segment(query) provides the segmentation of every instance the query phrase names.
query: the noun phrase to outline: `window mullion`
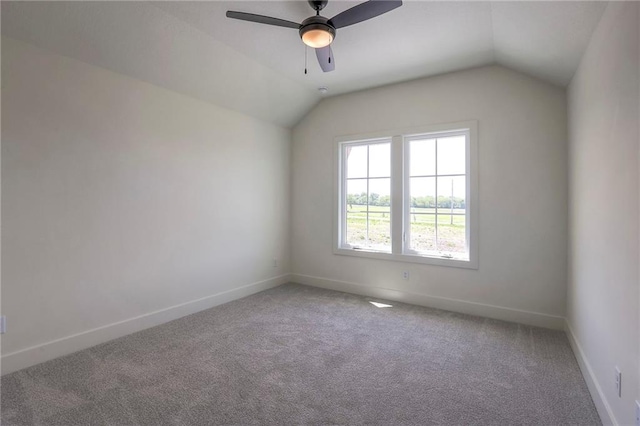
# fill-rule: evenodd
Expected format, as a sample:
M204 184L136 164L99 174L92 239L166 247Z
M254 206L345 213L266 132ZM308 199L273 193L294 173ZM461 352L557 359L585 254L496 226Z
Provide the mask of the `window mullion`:
M367 145L366 170L366 178L367 176L366 183L367 181L366 188L366 243L368 247L370 245L369 230L369 206L370 190L370 186L369 173L370 175L369 166L369 152L371 146Z
M403 228L404 212L406 204L404 194L404 184L403 157L404 153L402 136L393 136L391 143L391 227L392 253L397 254L403 253L404 242L403 241Z
M435 247L436 251L439 251L438 225L438 140L436 137L435 142L435 219L434 223L435 235Z
M346 232L346 217L347 213L346 204L346 199L347 195L346 190L346 180L347 168L345 160L346 152L345 144L338 144L338 162L338 192L339 194L337 208L339 216L337 222L337 227L338 233L337 237L338 247L344 247L346 242L345 238Z

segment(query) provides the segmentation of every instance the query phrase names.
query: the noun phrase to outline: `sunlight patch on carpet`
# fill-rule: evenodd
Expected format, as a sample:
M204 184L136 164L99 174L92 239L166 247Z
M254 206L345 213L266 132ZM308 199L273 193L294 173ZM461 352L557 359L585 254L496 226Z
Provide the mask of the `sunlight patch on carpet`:
M375 306L379 308L388 308L393 306L394 305L385 304L377 302L370 301L368 302Z

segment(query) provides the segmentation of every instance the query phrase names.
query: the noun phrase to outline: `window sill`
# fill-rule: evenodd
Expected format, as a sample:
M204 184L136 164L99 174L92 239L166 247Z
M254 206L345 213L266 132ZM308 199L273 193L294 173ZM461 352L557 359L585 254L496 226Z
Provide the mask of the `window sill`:
M360 249L334 248L333 253L337 255L341 255L391 261L414 263L440 266L461 268L466 269L478 269L478 264L477 260L472 259L468 261L463 260L435 257L413 254L396 254L392 253Z

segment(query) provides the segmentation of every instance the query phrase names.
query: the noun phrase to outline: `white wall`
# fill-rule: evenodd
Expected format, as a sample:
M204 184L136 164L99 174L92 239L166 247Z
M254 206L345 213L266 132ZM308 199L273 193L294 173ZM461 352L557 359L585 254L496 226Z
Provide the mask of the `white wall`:
M570 256L567 321L577 354L602 418L607 423L634 424L634 399L640 397L639 261L640 212L639 207L639 109L638 102L639 63L638 2L610 2L568 89L570 184ZM622 399L616 395L614 384L614 369L616 365L622 372Z
M3 338L3 373L283 282L289 269L289 217L290 131L261 121L9 39L2 38L2 312L9 317L9 332ZM214 295L220 295L166 311L156 311ZM280 260L277 268L272 267L272 258Z
M564 90L498 66L469 70L325 99L294 129L292 156L292 268L294 281L505 319L554 327L562 327L566 301L567 221L566 126L566 99ZM357 258L332 254L334 137L338 136L461 121L479 120L479 270L474 270ZM411 280L402 281L403 270L411 271Z

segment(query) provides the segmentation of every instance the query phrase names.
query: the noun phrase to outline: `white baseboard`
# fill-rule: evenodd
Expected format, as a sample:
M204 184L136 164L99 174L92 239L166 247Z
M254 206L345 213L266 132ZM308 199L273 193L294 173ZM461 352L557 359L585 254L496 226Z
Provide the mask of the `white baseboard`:
M412 293L348 282L294 273L290 275L291 281L302 284L333 290L406 303L490 318L559 330L564 330L564 317L557 316L490 305L467 301Z
M93 329L3 355L1 359L1 367L2 375L13 372L84 349L136 332L180 318L197 312L269 289L288 282L290 278L289 273L279 276L187 302Z
M576 358L590 393L603 424L617 426L618 423L612 410L587 358L568 321L565 321L565 331Z

